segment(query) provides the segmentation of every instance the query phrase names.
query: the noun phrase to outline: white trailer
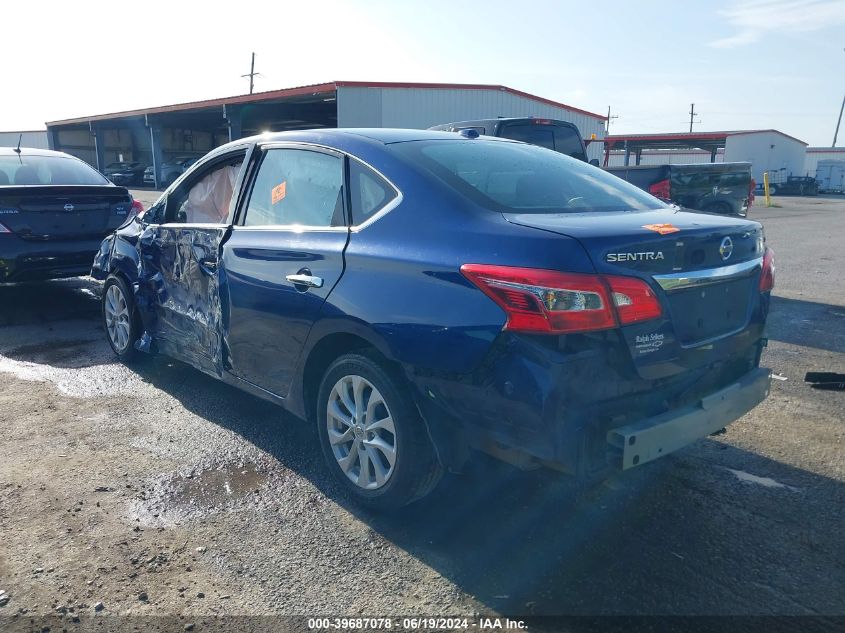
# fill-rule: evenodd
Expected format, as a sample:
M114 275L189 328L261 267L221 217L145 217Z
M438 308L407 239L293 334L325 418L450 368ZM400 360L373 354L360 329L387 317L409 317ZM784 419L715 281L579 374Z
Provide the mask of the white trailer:
M841 193L845 192L845 160L822 160L818 162L815 176L819 187L819 192L830 193Z

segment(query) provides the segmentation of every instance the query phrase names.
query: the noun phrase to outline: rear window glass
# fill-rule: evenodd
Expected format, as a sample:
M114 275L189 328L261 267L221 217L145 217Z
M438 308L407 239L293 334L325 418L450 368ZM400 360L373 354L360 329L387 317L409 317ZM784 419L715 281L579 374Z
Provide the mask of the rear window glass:
M499 136L532 144L551 149L575 158L587 160L579 136L574 129L566 126L561 126L537 124L511 124L503 127Z
M395 144L393 149L430 171L457 191L488 209L504 212L531 213L554 213L587 211L614 212L662 208L667 206L652 196L622 180L582 161L535 146L498 141L470 140L466 141L424 141Z
M0 156L0 186L5 185L103 185L108 184L108 180L98 172L83 162L74 158L58 156L28 156L24 154L20 156Z

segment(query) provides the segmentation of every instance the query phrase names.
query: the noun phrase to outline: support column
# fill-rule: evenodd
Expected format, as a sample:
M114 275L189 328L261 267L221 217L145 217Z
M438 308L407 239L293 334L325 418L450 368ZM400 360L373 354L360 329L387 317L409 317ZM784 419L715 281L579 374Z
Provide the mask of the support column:
M635 163L638 167L641 163L642 149L637 149L635 155Z
M223 118L227 121L229 134L229 142L242 138L242 112L239 107L223 105Z
M163 162L163 158L161 144L161 126L154 123L150 120L149 116L145 116L145 122L150 132L150 138L152 162L154 178L154 187L159 190L161 186L161 166Z
M105 136L105 132L102 128L93 125L93 123L89 122L89 131L93 134L94 140L95 164L98 171L102 172L106 165L105 156L105 145L106 141Z
M710 162L712 163L716 163L717 149L715 148L711 150Z
M59 133L57 128L53 127L48 127L47 130L48 146L49 150L60 151L59 137Z
M629 166L630 162L630 150L627 139L624 143L624 152L625 150L624 159L624 166Z

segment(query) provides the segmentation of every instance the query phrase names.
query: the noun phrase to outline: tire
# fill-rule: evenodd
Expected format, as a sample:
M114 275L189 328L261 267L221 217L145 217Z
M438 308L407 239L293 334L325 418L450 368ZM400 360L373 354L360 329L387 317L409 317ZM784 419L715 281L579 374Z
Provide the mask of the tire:
M135 341L141 336L141 324L135 307L133 294L123 279L116 276L110 276L104 284L102 296L102 311L103 325L109 345L122 362L129 362L137 357L138 353L134 346Z
M374 510L389 510L404 506L423 497L432 491L443 475L443 469L438 460L424 423L418 414L402 378L374 351L363 350L356 353L341 356L330 365L321 382L317 403L317 420L320 443L328 468L352 499ZM367 413L376 418L375 422L366 419ZM364 414L355 416L358 409ZM344 435L347 439L338 441ZM377 425L370 429L369 424Z

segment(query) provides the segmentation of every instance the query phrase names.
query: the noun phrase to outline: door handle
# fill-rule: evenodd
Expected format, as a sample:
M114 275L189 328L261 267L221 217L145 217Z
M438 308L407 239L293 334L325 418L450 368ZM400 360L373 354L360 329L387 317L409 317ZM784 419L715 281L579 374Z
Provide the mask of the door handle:
M217 272L218 266L218 260L211 258L203 258L198 261L200 269L205 273L209 275L213 275Z
M297 286L305 286L311 288L321 288L323 285L323 279L319 277L306 274L293 274L285 276L287 280Z

